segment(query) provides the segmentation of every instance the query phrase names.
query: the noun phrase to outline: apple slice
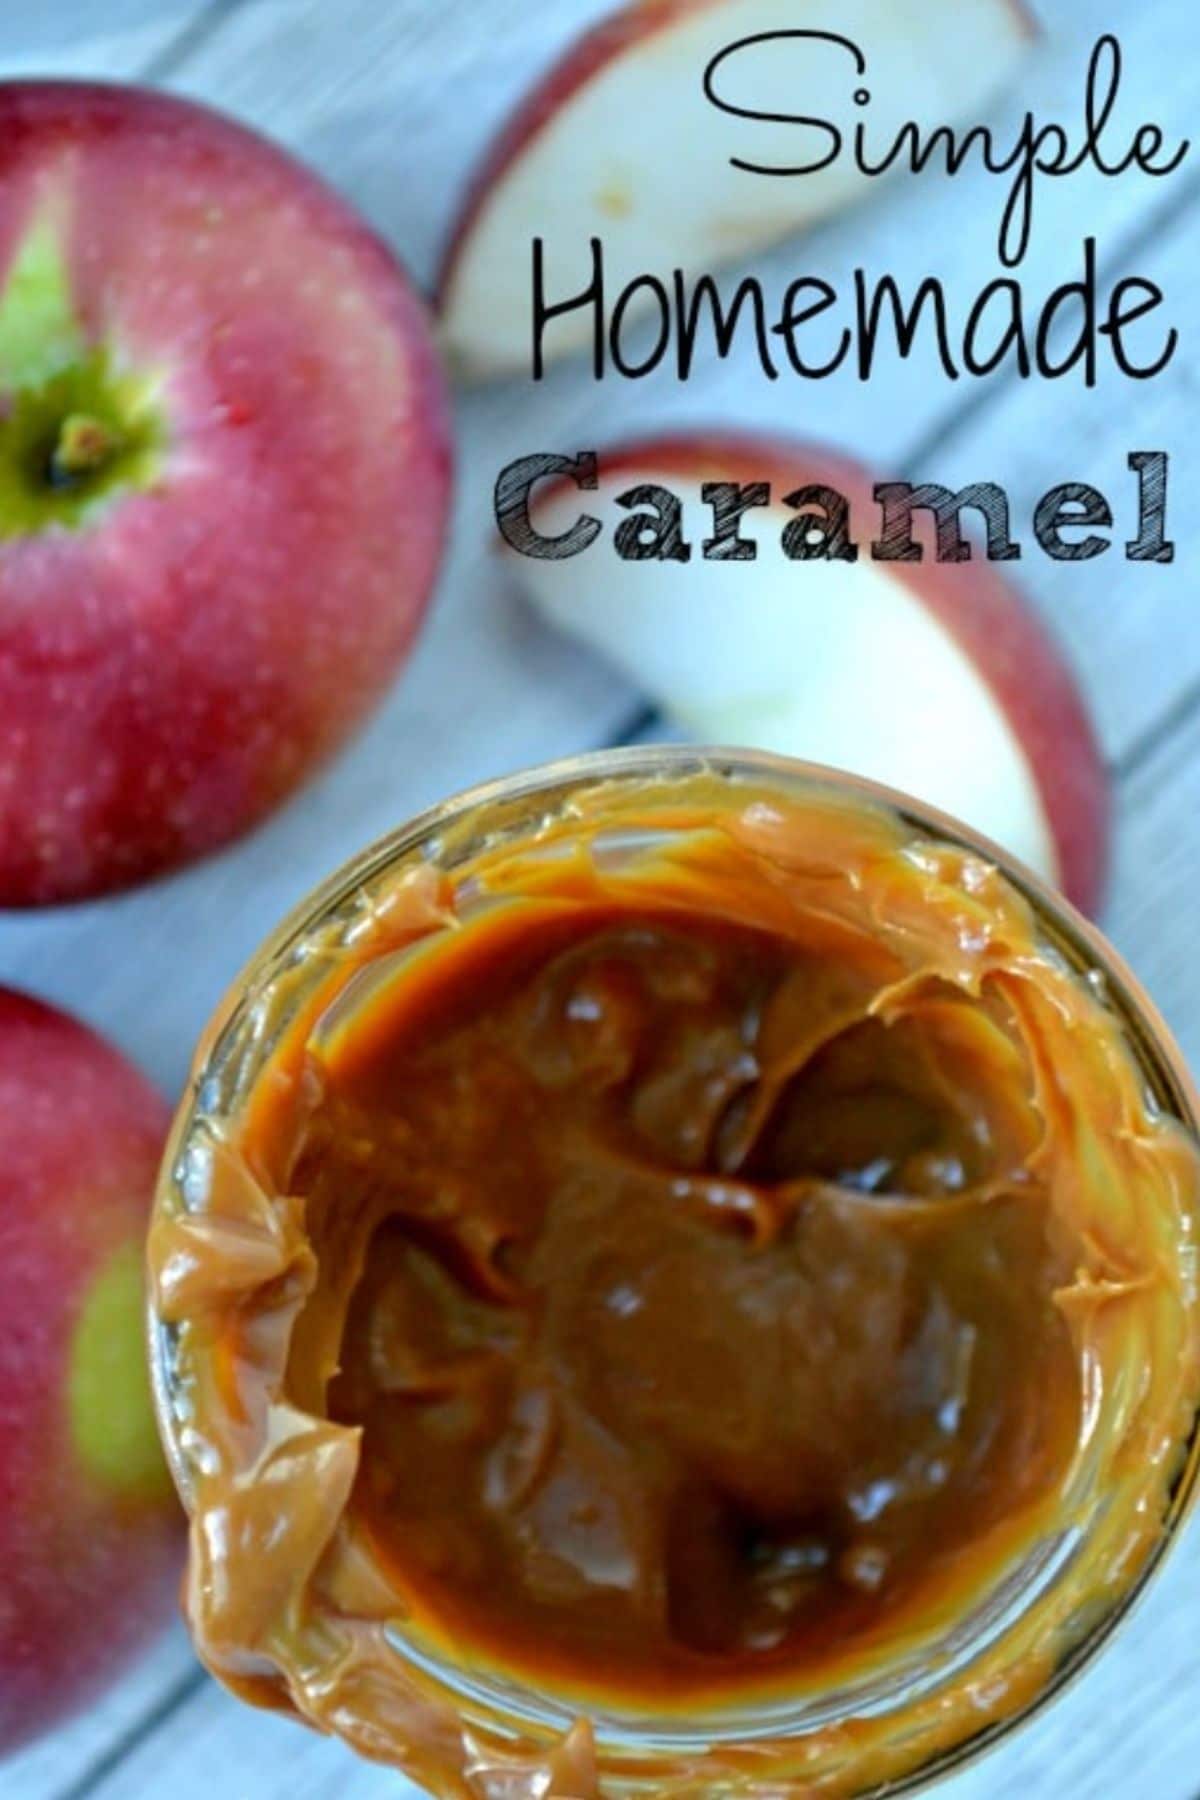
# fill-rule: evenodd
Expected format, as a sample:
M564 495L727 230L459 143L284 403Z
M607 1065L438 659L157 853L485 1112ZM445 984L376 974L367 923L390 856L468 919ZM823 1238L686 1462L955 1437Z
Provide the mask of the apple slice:
M612 545L601 539L567 561L539 561L508 551L529 596L546 617L604 653L701 741L765 748L853 771L908 792L989 835L1091 912L1101 898L1110 829L1107 778L1077 686L1044 626L977 550L969 564L873 562L868 548L880 519L871 479L861 468L823 449L766 438L699 437L648 442L601 456L599 493L581 494L573 484L548 483L533 497L537 529L548 537L568 530L582 513L627 519L615 497L643 483L665 487L685 502L691 560L616 561ZM852 536L863 546L857 561L790 561L780 546L781 532L799 516L783 498L810 483L833 488L849 501ZM746 513L740 530L759 545L755 561L704 560L700 542L713 531L712 513L699 499L707 481L769 482L770 504Z
M610 15L564 55L523 102L483 161L449 243L438 285L445 346L463 372L484 377L529 367L531 334L531 239L544 238L546 294L566 300L586 289L592 273L590 239L604 242L606 281L613 296L640 273L703 272L757 251L847 204L875 186L857 171L848 147L857 124L880 156L908 120L925 129L976 115L987 97L1009 75L1035 28L1016 0L929 0L913 9L885 0L779 0L641 0ZM818 116L843 133L843 152L825 168L798 179L775 178L736 168L732 159L781 170L819 162L833 146L827 128L795 122L803 114ZM546 334L546 356L575 351L589 339L589 318L577 311L556 320ZM705 95L705 71L718 53L764 34L773 39L728 52L711 79L720 109ZM727 113L728 105L785 116L772 122Z

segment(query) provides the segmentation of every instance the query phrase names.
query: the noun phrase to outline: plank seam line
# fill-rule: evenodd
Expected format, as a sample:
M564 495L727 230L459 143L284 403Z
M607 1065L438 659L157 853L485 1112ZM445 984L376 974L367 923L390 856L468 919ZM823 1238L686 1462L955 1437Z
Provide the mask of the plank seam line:
M1200 679L1189 684L1135 738L1113 765L1113 779L1120 785L1135 777L1185 728L1200 706Z
M138 70L137 79L144 83L159 83L176 74L191 55L216 35L240 6L242 0L209 0Z
M605 736L597 748L608 749L630 745L663 720L663 715L660 707L647 699L639 703L627 716L622 724Z
M90 1766L84 1773L54 1796L52 1800L81 1800L93 1793L112 1775L131 1752L168 1722L185 1704L209 1682L210 1678L202 1668L193 1667L170 1688L153 1707L117 1738Z

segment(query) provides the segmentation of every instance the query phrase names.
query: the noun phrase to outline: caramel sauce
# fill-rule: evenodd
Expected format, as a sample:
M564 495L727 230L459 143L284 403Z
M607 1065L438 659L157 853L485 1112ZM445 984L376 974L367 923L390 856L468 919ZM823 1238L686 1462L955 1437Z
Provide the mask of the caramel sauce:
M354 1498L400 1591L445 1634L545 1678L681 1692L820 1660L911 1598L931 1574L1059 1477L1079 1436L1080 1390L1068 1329L1051 1296L1071 1272L1045 1239L1046 1189L1026 1165L1040 1138L1029 1068L1001 1007L981 1008L935 982L887 1022L870 1015L884 985L873 970L799 954L784 940L690 916L581 911L553 924L517 910L482 921L372 1007L369 1053L346 1049L322 1064L324 1098L307 1131L294 1177L318 1258L351 1227L360 1274L350 1305L328 1412L364 1433Z

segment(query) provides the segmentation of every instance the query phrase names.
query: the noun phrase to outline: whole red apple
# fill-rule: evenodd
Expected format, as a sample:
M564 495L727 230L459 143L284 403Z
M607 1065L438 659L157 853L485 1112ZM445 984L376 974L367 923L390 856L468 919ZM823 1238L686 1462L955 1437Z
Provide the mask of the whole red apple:
M108 1680L173 1612L182 1561L182 1521L156 1438L143 1343L143 1241L168 1112L161 1098L118 1053L74 1020L9 990L0 994L0 1755L41 1730Z
M192 103L143 90L70 83L0 83L0 905L91 895L139 880L223 843L269 811L342 739L386 686L411 642L437 570L450 485L448 409L423 307L390 252L341 200L293 160L238 125Z

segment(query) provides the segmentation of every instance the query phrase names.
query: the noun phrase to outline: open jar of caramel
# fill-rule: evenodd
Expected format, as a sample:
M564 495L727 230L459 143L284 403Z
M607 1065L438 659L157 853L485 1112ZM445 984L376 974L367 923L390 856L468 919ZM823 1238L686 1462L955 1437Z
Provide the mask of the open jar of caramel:
M244 1699L289 1710L445 1795L488 1800L779 1800L910 1791L976 1752L1048 1700L1109 1635L1176 1533L1198 1480L1197 1099L1161 1019L1101 936L1005 854L930 810L853 778L750 752L652 748L587 756L477 788L404 826L328 880L267 942L206 1034L166 1157L150 1242L151 1348L161 1428L192 1526L186 1609L204 1663Z

